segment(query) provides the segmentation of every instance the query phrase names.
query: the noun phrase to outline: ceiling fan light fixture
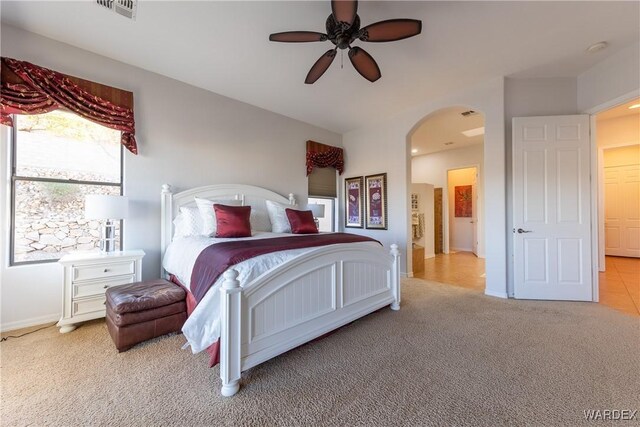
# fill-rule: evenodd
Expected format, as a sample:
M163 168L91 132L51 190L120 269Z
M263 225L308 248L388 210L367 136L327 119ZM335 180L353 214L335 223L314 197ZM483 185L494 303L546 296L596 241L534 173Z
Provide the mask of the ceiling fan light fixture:
M629 105L628 109L635 109L640 108L640 104L634 104L630 106Z
M331 0L331 13L325 21L326 33L307 31L290 31L270 34L269 40L276 42L296 43L332 41L336 48L326 52L312 67L305 80L305 84L312 84L322 76L331 64L337 49L348 50L348 55L354 68L365 78L371 82L377 81L381 76L380 70L374 59L363 49L358 46L351 46L355 41L374 42L388 42L401 40L420 34L422 29L422 21L413 19L393 19L377 22L362 28L360 26L360 19L357 14L358 0Z

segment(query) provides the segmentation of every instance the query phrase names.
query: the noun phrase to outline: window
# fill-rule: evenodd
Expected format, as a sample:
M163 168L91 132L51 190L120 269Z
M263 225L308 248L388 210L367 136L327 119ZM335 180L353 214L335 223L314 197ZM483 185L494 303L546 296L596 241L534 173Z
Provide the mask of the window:
M91 122L65 110L56 110L47 114L14 116L12 147L12 196L10 264L13 265L57 260L66 253L73 250L90 250L99 246L101 227L99 221L88 221L84 219L84 196L90 194L122 195L122 159L121 132ZM119 224L116 232L119 237Z
M319 231L324 232L329 232L336 231L335 224L335 207L337 192L337 170L333 167L324 167L326 168L315 167L312 172L308 176L308 195L309 193L308 203L313 204L323 204L325 207L325 213L323 218L318 218L319 222Z
M318 218L318 222L319 226L318 228L320 232L331 232L336 230L334 229L335 223L334 219L335 205L335 198L315 197L308 197L308 204L321 204L325 206L325 212L324 217Z

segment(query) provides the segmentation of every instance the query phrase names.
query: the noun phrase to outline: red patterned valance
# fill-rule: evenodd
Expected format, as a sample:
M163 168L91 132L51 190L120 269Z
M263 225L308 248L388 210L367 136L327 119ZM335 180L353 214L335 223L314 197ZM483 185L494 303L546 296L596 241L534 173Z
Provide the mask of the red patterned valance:
M137 146L135 138L135 125L133 107L133 93L69 76L23 61L1 57L0 123L9 126L13 126L10 114L42 114L61 108L67 109L90 121L122 132L122 143L132 154L137 154Z
M307 176L312 172L314 167L319 167L323 168L328 167L334 167L341 175L344 170L344 157L342 148L327 145L309 140L307 143L306 164L307 170Z

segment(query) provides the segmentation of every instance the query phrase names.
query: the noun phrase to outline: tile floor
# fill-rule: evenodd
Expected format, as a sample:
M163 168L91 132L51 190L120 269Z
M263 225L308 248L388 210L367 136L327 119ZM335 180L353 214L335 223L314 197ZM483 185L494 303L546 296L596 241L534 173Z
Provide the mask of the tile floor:
M640 317L640 258L611 257L606 256L606 271L600 273L600 303L606 306L628 314ZM485 283L485 265L484 260L469 252L459 252L446 255L440 253L433 258L425 259L425 272L415 277L437 282L459 286L479 291L484 291Z
M425 266L424 273L414 276L427 280L454 285L480 291L484 291L485 285L485 264L484 259L476 257L472 252L458 252L447 254L438 254L433 258L425 259Z
M626 313L640 317L640 258L631 258L606 256L606 272L599 272L599 289L600 303L607 306Z

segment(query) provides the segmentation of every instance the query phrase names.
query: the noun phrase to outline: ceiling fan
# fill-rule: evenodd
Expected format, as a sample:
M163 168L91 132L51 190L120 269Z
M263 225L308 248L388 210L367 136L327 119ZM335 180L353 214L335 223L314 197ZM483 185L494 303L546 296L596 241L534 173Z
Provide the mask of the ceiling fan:
M364 27L360 29L360 19L357 14L358 0L331 0L332 13L326 19L326 33L307 31L293 31L274 33L269 36L270 41L294 43L330 41L336 46L323 54L311 68L305 79L305 84L312 84L322 76L334 60L338 49L349 49L348 56L355 69L367 80L374 82L382 76L376 61L364 49L350 45L358 39L367 42L387 42L400 40L421 34L422 23L420 20L408 19L394 19L377 22Z

